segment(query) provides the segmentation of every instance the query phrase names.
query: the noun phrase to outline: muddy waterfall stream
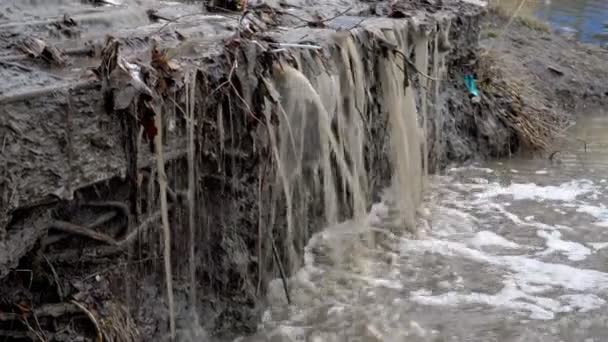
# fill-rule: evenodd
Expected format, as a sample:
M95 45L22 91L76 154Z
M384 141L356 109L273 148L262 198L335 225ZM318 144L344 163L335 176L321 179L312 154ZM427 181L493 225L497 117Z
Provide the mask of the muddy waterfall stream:
M245 1L141 0L0 0L0 131L0 341L207 341L354 341L604 341L608 333L608 268L608 210L604 204L608 193L608 123L604 114L583 116L559 144L552 145L552 135L570 123L574 112L608 104L608 55L599 47L589 47L551 33L552 27L507 15L484 0L249 0L246 11L231 14L224 6ZM509 156L515 150L543 150L543 157Z
M602 341L608 333L606 309L608 278L605 268L608 246L608 210L605 205L608 194L608 178L605 173L608 165L608 122L605 116L586 116L579 119L553 160L520 157L486 163L448 168L444 174L430 177L418 224L421 234L416 240L394 234L384 225L390 204L377 204L365 220L347 222L326 229L313 237L307 247L305 266L290 280L293 305L287 306L279 279L272 282L269 294L270 307L265 313L257 334L238 341L585 341Z

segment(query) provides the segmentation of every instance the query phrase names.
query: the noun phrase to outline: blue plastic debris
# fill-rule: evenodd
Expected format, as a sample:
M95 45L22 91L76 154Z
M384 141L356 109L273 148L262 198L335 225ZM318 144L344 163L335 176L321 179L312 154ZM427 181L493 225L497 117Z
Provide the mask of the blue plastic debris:
M473 97L479 97L479 91L478 91L474 77L471 75L465 75L464 77L464 81L466 86L470 93Z

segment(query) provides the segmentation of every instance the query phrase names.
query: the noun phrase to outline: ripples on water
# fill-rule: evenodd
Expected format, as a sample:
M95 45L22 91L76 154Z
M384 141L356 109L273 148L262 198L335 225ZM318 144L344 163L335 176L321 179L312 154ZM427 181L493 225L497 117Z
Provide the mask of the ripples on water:
M576 39L585 42L604 44L608 44L608 0L524 0L525 4L522 7L521 13L525 15L531 15L551 24L557 31L563 33ZM510 13L519 6L522 0L493 0L498 3Z
M433 176L418 226L424 233L420 239L406 238L381 225L390 214L385 204L376 204L366 222L348 222L329 228L313 237L308 246L306 265L290 281L293 305L286 305L280 281L271 283L268 309L256 335L238 339L242 342L265 341L522 341L605 341L608 337L608 213L605 203L608 197L608 118L604 116L581 118L555 160L517 158L472 166L450 168L445 175Z

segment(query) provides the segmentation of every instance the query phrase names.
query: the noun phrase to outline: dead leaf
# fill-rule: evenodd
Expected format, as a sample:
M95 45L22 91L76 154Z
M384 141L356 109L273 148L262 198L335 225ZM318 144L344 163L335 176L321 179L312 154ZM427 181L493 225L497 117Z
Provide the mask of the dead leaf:
M60 51L54 47L48 45L47 43L40 39L31 37L27 37L22 43L21 50L28 55L33 58L41 58L48 62L52 64L61 65L65 65L65 60L62 55Z

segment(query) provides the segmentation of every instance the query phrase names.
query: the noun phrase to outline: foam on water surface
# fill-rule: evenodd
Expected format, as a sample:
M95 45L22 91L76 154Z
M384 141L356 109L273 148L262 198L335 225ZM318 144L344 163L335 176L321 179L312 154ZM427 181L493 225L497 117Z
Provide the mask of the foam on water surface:
M526 199L542 201L544 200L559 201L572 201L583 195L593 194L597 192L597 188L590 180L574 180L555 186L554 185L542 186L533 183L521 184L515 183L505 187L495 184L478 195L478 197L512 196L516 200L522 200Z
M478 248L485 246L493 246L507 248L512 249L516 249L521 247L520 245L505 238L493 232L489 231L481 231L476 233L474 237L469 242L474 246Z

